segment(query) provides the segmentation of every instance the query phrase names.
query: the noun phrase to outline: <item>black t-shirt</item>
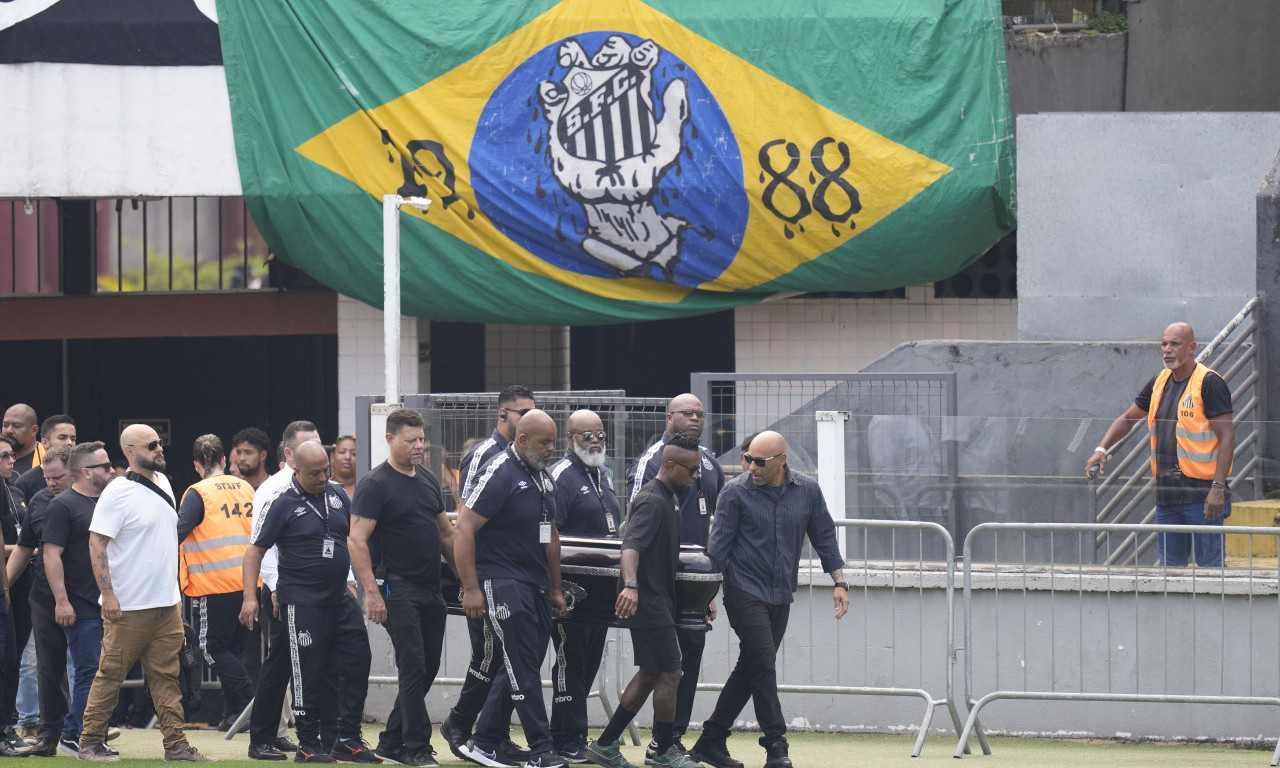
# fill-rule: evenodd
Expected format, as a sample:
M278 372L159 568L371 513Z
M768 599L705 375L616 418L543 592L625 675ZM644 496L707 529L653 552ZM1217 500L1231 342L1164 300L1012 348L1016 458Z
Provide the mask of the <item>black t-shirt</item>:
M61 493L44 508L41 524L40 541L62 546L61 560L63 567L64 585L77 619L96 619L100 617L99 599L100 593L93 573L88 546L91 523L97 499L87 497L72 488Z
M701 473L689 489L680 495L682 518L681 542L705 547L708 542L711 519L715 512L718 495L725 482L723 469L714 455L707 448L700 446ZM664 433L657 442L650 446L626 471L626 484L628 495L628 503L632 503L639 489L656 477L662 463L661 458L668 436Z
M550 580L547 564L547 545L539 543L539 528L542 521L554 522L554 487L545 472L535 472L517 457L513 448L509 447L485 464L474 478L472 490L462 503L488 521L475 536L475 559L478 578L482 580L500 578L519 580L549 590Z
M18 489L0 481L0 494L3 498L4 511L0 513L0 527L3 531L4 544L9 545L17 544L21 521L27 517L26 496Z
M29 500L42 490L48 488L42 465L37 465L22 473L13 483L14 487L22 491L25 497Z
M414 476L407 476L384 462L368 473L357 485L353 501L354 514L378 522L370 539L370 553L374 567L385 564L387 575L413 581L438 590L440 575L441 543L438 517L444 510L441 486L435 475L423 466L416 466Z
M274 501L253 544L264 549L277 546L279 555L276 593L281 604L321 605L338 605L343 601L350 565L347 537L349 532L350 501L341 485L330 483L323 496L313 496L304 492L294 478ZM332 540L332 557L325 557L326 539Z
M638 603L635 615L629 620L628 625L634 628L657 628L674 626L676 578L679 564L681 521L677 499L660 480L654 479L642 487L632 500L622 548L635 550L640 555L637 571Z
M1178 466L1176 434L1178 404L1184 395L1191 376L1179 382L1171 375L1165 383L1158 406L1155 425L1156 441L1156 456L1158 471L1157 504L1169 504L1202 502L1211 481L1188 477L1180 473L1168 474L1170 470ZM1201 396L1206 417L1212 418L1233 412L1230 392L1224 380L1216 372L1208 372L1203 379ZM1149 412L1157 374L1144 386L1135 399L1135 404L1144 411Z

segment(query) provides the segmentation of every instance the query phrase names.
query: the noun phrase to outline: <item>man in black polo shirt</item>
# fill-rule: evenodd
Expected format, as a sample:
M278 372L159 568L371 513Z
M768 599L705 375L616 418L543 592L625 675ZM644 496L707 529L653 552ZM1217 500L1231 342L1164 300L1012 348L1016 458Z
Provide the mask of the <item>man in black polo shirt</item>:
M718 494L724 483L724 473L714 454L704 447L700 447L702 472L687 490L678 492L682 521L681 544L707 547L711 520L716 511ZM663 447L678 433L698 437L702 435L706 419L706 413L700 400L692 394L686 393L673 398L667 406L665 433L627 469L628 504L645 484L652 480L658 472ZM675 727L676 743L683 750L682 736L687 730L692 711L706 638L705 631L678 631L682 657L683 673L678 694ZM651 743L646 753L646 763L654 758L656 745ZM710 618L715 619L716 606L713 601L710 605Z
M566 763L554 752L541 691L540 666L547 650L553 612L558 618L566 613L559 568L560 548L554 520L554 486L544 471L554 450L557 430L552 418L536 408L522 416L514 442L485 465L459 508L454 544L457 569L463 589L463 608L470 619L487 619L495 641L494 653L500 656L490 693L477 721L474 735L461 748L467 759L494 768L510 768L515 764L499 751L499 743L508 731L509 717L502 700L509 698L519 716L532 755L527 762L527 768L552 768Z
M272 546L279 548L277 598L286 629L293 668L293 707L299 744L295 762L333 762L335 757L350 762L381 763L361 738L361 722L367 690L371 655L367 634L356 599L347 589L350 500L340 485L329 483L329 458L319 442L303 442L294 450L295 472L286 489L272 502L272 510L244 555L244 593L241 621L250 627L257 615L257 582L263 554ZM321 711L325 677L339 675L337 738L330 749L321 743Z
M604 465L607 456L606 437L600 417L590 410L579 410L570 415L566 423L568 450L549 470L556 489L556 528L561 535L616 539L622 521L621 506ZM591 626L569 618L555 622L552 635L555 653L552 677L554 688L550 727L556 751L570 763L580 763L586 761L587 715L587 698L599 669L608 631L606 626Z
M437 766L430 742L432 727L424 701L440 665L447 611L440 592L440 555L452 562L452 526L444 509L440 483L433 473L421 465L425 444L424 420L416 411L402 408L389 413L386 422L389 459L369 472L356 486L349 544L354 570L365 592L367 617L387 629L395 652L399 684L398 695L376 750L376 754L404 765Z
M441 733L449 744L451 751L461 759L468 759L461 751L488 696L499 658L492 652L494 643L488 621L468 618L467 623L471 649L471 656L466 677L456 703L441 724ZM521 417L536 406L532 391L521 385L510 385L499 392L497 422L492 434L465 454L460 465L458 483L461 500L466 498L479 471L488 461L506 449L513 440ZM512 761L521 762L528 759L530 752L513 744L508 737L499 745L499 751Z
M660 468L655 479L645 484L633 498L620 558L622 584L615 606L615 615L627 622L631 632L635 665L640 668L621 695L618 708L599 739L586 749L588 761L609 768L632 768L616 744L622 733L651 693L654 697L654 753L651 764L673 768L697 768L675 743L674 728L677 692L681 676L681 656L675 628L676 604L676 575L678 571L681 521L677 493L688 489L700 474L701 457L696 436L674 435L663 449Z

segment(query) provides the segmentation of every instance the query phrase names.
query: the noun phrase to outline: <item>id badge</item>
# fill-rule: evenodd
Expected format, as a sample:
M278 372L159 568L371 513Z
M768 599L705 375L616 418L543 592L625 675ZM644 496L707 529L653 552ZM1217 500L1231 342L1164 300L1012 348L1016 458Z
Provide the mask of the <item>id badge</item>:
M605 512L605 519L609 535L616 535L616 527L613 515L609 512Z
M334 552L335 540L332 538L326 538L323 540L322 553L322 557L329 559L333 558Z
M539 523L539 544L549 544L551 541L551 523L547 521Z
M700 516L706 516L708 513L707 502L705 497L700 495L698 499L699 512Z

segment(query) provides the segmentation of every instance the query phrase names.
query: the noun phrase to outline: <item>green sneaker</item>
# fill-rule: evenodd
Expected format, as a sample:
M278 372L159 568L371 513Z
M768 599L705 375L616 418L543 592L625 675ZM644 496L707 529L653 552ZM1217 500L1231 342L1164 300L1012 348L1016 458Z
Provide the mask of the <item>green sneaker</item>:
M653 762L653 766L664 766L668 768L702 768L701 764L693 760L685 754L673 743L667 750L660 754L655 756Z
M637 768L625 758L616 742L612 745L605 745L596 740L592 740L585 749L587 762L606 768Z

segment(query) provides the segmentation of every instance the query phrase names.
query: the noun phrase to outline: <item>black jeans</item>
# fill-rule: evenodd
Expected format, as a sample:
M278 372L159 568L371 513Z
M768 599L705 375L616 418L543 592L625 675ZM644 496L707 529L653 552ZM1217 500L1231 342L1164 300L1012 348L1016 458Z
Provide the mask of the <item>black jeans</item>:
M712 715L704 724L704 735L721 743L729 736L731 727L750 699L754 701L755 714L763 733L759 740L760 744L767 747L782 738L786 731L777 690L775 661L788 621L790 605L767 603L739 588L725 586L723 604L731 626L739 638L739 657L718 699Z
M55 621L53 604L45 606L41 600L31 600L32 631L35 638L37 657L37 683L40 714L39 739L55 741L61 737L64 727L68 722L70 696L67 678L67 634Z
M408 753L423 751L430 746L432 726L424 700L440 667L445 629L446 609L438 585L426 585L389 577L384 588L387 616L384 626L388 633L394 649L398 676L398 694L384 731L380 734L379 744L385 746L403 746Z
M550 731L556 747L569 747L579 743L585 744L588 726L587 709L588 696L598 672L609 628L602 626L591 626L572 621L555 621L552 636L555 653L555 662L552 669L553 697L550 724Z

